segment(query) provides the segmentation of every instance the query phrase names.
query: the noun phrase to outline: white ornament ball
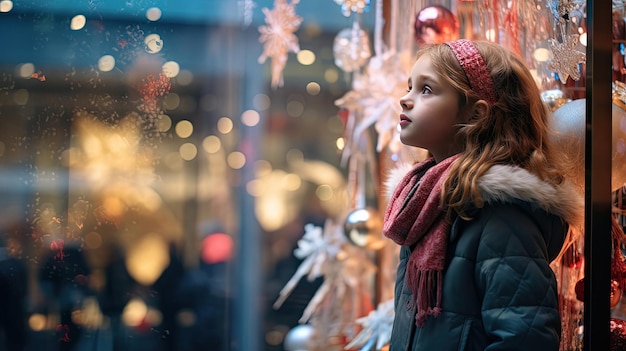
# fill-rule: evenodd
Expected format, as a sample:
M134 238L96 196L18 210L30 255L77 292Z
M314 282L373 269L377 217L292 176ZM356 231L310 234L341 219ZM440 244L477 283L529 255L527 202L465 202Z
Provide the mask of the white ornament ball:
M335 64L345 72L351 72L356 71L365 65L371 56L370 43L367 33L357 26L356 27L343 29L337 35L334 40L333 51Z
M574 183L584 190L585 180L585 159L586 115L586 99L578 99L567 103L556 110L552 116L552 128L558 133L555 137L557 151L569 167L571 176ZM613 103L612 108L612 156L611 184L613 192L626 184L626 110ZM603 118L606 116L598 116L595 118Z
M306 324L301 324L291 329L286 335L283 343L285 351L308 351L310 348L310 344L314 331L313 326Z

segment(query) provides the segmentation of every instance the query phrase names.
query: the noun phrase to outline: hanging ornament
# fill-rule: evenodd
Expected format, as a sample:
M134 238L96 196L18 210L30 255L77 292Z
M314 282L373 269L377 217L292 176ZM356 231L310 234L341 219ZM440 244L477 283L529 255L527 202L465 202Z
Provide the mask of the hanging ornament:
M308 324L300 324L291 329L286 335L283 344L285 351L306 351L311 349L310 345L312 339L315 332L313 327Z
M341 6L342 13L345 17L349 17L353 13L361 14L369 9L370 0L333 0Z
M295 13L295 6L300 0L293 0L290 4L285 0L275 0L273 11L263 7L262 11L266 15L265 21L266 25L259 27L260 36L259 41L265 46L262 54L257 61L262 64L269 58L271 59L271 84L273 88L281 87L284 83L282 73L287 61L288 52L299 52L298 38L294 34L298 29L303 19Z
M576 81L580 79L580 73L578 65L586 62L586 54L577 50L576 49L579 43L579 34L566 35L566 23L570 21L570 12L576 8L576 0L552 0L548 5L560 30L561 42L555 39L549 39L550 47L553 57L548 66L549 69L558 73L560 81L565 84L569 76Z
M414 25L414 31L415 39L418 45L441 43L458 39L460 26L457 16L447 8L439 5L425 7L417 13Z
M578 65L586 62L586 54L575 49L579 43L579 34L575 34L564 37L564 43L561 43L554 39L550 39L550 47L553 54L553 58L548 65L548 68L559 73L559 77L562 83L565 84L569 76L574 80L579 80L581 76Z
M335 64L345 72L352 72L358 70L366 64L371 55L370 43L369 38L366 32L360 28L359 24L355 20L353 27L341 30L334 39L333 51Z
M359 247L377 250L383 247L385 243L381 235L382 223L380 216L376 210L369 207L354 210L347 215L344 225L344 233L349 242Z

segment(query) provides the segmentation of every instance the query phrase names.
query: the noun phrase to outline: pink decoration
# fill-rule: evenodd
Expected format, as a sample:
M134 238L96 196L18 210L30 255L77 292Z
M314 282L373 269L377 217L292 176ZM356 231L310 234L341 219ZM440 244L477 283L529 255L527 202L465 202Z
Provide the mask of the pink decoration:
M299 52L298 38L294 34L298 29L303 19L295 13L295 6L300 0L293 0L290 4L285 0L275 0L273 10L263 8L262 10L266 17L265 19L266 25L259 27L260 36L259 41L264 44L264 49L263 54L259 57L258 62L263 64L269 57L271 60L271 84L273 88L280 87L284 84L282 72L287 62L287 56L289 51L296 53Z

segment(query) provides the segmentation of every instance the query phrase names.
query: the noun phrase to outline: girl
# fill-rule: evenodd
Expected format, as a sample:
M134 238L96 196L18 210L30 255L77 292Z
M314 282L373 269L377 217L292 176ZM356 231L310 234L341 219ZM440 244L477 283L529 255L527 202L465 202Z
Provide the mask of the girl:
M390 350L491 350L559 350L561 328L556 278L549 264L562 252L570 228L582 228L583 203L579 192L566 180L549 143L548 113L540 97L540 92L523 60L497 44L462 40L428 46L420 50L408 81L408 93L401 98L400 139L404 144L427 149L431 157L408 168L394 170L386 182L391 196L384 217L384 234L401 246L395 291L395 313Z

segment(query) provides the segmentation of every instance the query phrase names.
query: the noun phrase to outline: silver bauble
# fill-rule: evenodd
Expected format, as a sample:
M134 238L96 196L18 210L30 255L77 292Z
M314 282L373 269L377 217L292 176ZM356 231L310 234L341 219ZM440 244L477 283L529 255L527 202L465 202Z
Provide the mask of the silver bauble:
M310 344L314 332L314 328L310 325L306 324L302 324L296 326L289 331L286 335L283 343L285 351L307 351L311 349Z
M579 188L584 190L585 178L585 146L586 112L586 99L577 99L563 105L552 114L552 128L558 133L554 136L559 155L569 168L570 177ZM617 190L626 183L626 111L613 102L612 107L612 177L611 182L612 190ZM598 119L605 116L597 116Z
M334 39L333 51L335 64L345 72L351 72L356 71L365 65L371 56L370 43L369 38L366 32L356 25L352 28L347 28L340 31Z
M344 225L344 233L349 242L359 247L377 250L383 247L384 243L381 231L382 231L382 221L377 211L370 207L353 210L347 216Z

